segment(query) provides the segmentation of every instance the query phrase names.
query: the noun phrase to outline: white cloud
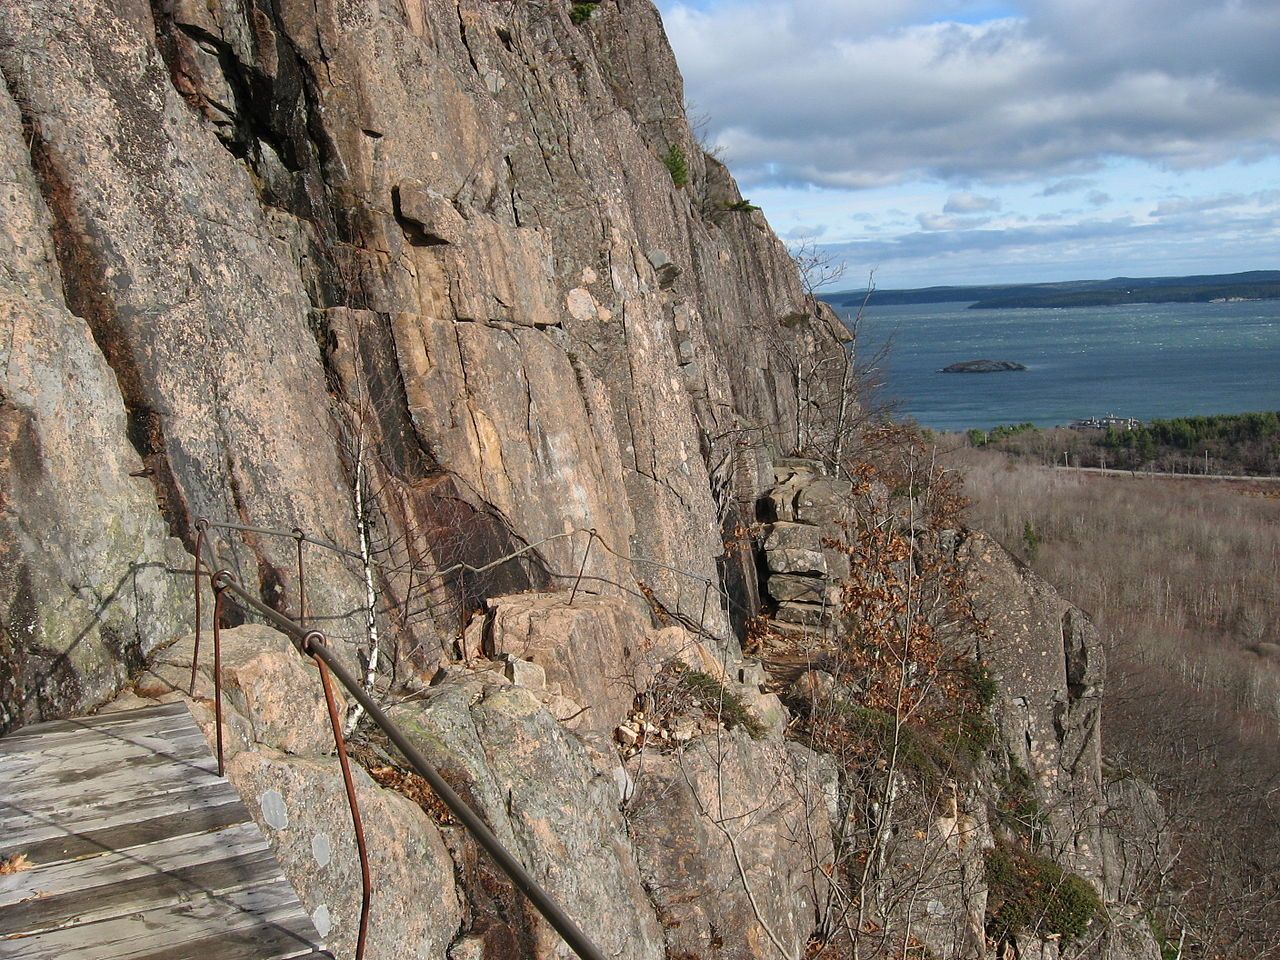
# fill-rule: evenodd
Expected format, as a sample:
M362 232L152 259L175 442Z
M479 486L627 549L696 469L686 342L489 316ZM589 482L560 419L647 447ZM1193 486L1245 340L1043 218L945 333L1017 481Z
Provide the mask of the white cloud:
M1099 168L1108 158L1127 157L1183 168L1209 167L1231 158L1271 156L1280 145L1280 23L1274 0L1028 0L1021 15L970 23L936 20L939 13L962 17L980 7L963 1L870 3L863 0L722 0L701 10L685 2L665 2L667 27L694 100L709 114L735 173L747 183L801 183L861 189L928 176L960 183L1004 183L1057 176L1061 185Z
M961 192L950 195L943 208L943 213L971 213L992 212L1000 210L1002 205L1000 199L996 197L982 196L969 192Z
M959 217L926 213L922 213L917 216L917 221L922 229L928 231L951 231L971 229L984 225L991 222L991 217Z
M1053 182L1042 189L1036 196L1048 197L1076 192L1093 186L1097 181L1090 178L1074 177Z

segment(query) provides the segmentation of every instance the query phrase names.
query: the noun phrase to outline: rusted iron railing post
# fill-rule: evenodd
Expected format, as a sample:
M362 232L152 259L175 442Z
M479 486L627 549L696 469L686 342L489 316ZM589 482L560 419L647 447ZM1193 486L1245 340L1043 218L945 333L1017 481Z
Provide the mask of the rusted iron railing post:
M200 582L201 568L201 559L205 536L208 528L207 522L202 517L196 524L197 532L195 546L194 579L195 623L194 643L189 690L190 695L194 698L201 639L201 586Z
M232 577L229 571L223 569L214 574L211 582L215 591L212 629L214 650L214 662L213 671L215 710L216 742L219 777L225 775L221 680L221 639L220 634L225 592L229 587Z
M591 548L597 535L596 528L591 528L589 532L589 539L580 566L568 603L569 607L573 603L586 567Z
M362 960L366 941L371 891L371 876L363 826L340 719L331 684L328 668L323 659L314 652L314 644L324 644L324 635L318 631L311 631L302 640L302 650L313 659L319 670L351 815L360 864L362 884L362 899L355 960Z
M306 620L305 589L305 583L303 549L306 534L299 528L295 527L293 533L296 540L297 554L298 584L298 603L299 611L298 620L299 624L305 626Z

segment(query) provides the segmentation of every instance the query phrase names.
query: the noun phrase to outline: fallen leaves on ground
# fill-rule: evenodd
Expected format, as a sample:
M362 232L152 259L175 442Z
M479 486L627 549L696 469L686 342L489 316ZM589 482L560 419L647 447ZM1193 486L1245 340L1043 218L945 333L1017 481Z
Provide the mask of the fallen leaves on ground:
M26 854L15 854L5 858L0 858L0 876L10 875L33 869L35 864L30 861Z

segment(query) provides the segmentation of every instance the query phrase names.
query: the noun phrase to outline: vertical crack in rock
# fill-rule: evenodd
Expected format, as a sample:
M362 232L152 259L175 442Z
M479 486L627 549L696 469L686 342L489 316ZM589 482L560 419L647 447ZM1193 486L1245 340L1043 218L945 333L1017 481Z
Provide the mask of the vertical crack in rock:
M154 488L157 505L173 536L183 536L191 529L186 502L167 455L163 412L148 396L128 338L123 333L116 314L116 304L107 278L116 274L110 265L99 258L87 239L98 234L96 225L82 220L72 200L53 147L42 137L39 120L24 104L24 98L15 96L30 152L31 165L51 218L50 228L63 286L62 296L70 312L85 321L101 353L115 375L128 417L128 439L144 462L144 474Z

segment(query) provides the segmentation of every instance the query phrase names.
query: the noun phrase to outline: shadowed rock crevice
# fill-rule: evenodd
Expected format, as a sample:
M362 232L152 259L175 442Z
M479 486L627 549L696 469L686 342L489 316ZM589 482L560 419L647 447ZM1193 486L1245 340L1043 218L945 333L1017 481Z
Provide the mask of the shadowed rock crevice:
M69 311L86 322L99 349L114 373L128 416L127 437L145 465L138 475L145 476L154 488L157 505L172 534L180 537L193 530L181 490L169 462L164 437L163 412L154 408L128 338L123 334L109 277L118 277L117 282L128 283L127 277L120 277L109 261L110 248L93 245L88 238L101 235L94 224L83 219L70 197L69 190L54 147L41 136L39 118L23 110L21 99L14 98L20 110L34 172L50 217L49 225L62 286L62 297Z

